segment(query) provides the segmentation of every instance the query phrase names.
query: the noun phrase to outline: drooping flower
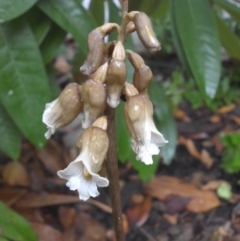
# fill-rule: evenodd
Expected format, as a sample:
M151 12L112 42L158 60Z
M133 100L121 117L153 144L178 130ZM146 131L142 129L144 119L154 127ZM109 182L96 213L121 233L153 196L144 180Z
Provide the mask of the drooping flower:
M42 118L43 124L44 122L47 126L48 130L45 134L46 139L50 138L52 134L54 134L56 130L67 125L73 121L83 109L83 104L81 100L80 87L78 84L74 83L69 83L65 88L57 99L50 103L47 103Z
M109 140L106 131L107 126L107 122L106 117L101 117L96 120L92 126L83 131L83 132L76 144L80 148L80 153L76 159L68 165L66 169L62 170L57 173L59 177L69 180L66 185L72 190L78 190L79 196L80 199L85 200L89 199L90 196L95 197L99 195L97 187L105 187L109 185L108 179L99 175L100 170L102 169L104 160L108 149L109 144Z
M147 95L138 94L136 89L131 85L126 83L125 94L126 92L127 101L125 104L124 109L125 119L129 133L131 137L131 143L133 151L137 154L137 160L141 160L143 162L148 165L153 163L152 155L158 155L160 151L159 147L163 146L169 141L166 141L161 133L157 129L154 123L153 118L153 107Z
M105 63L96 71L92 78L92 79L87 80L83 85L81 89L81 93L83 104L83 108L84 118L82 122L82 126L84 129L87 128L92 125L95 120L99 117L102 116L106 107L106 102L107 94L106 87L104 83L105 80L108 67L108 63Z

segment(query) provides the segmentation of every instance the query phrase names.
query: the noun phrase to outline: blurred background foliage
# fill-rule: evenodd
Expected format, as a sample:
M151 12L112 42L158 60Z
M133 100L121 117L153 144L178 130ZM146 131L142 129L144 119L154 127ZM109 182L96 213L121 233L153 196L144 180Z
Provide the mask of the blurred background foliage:
M20 1L8 0L0 0L0 141L0 150L13 160L18 160L20 154L22 137L27 139L38 148L43 148L46 142L44 135L46 129L41 120L45 104L56 98L60 91L52 64L56 56L60 55L66 51L64 43L71 37L77 45L74 57L67 60L71 63L73 80L78 82L79 68L86 57L87 51L86 39L89 32L106 21L120 23L120 10L118 5L111 0L92 0L87 10L82 4L82 0L24 0ZM155 79L149 89L149 94L155 108L155 120L158 128L170 142L161 151L163 162L169 165L175 154L177 134L173 113L179 103L183 100L188 100L194 109L205 106L213 111L223 105L239 101L239 74L240 44L239 40L240 6L239 1L231 0L130 0L130 10L144 11L151 17L155 31L162 45L162 49L159 55L151 57L148 53L143 52L148 64L153 70L155 74ZM130 142L123 117L123 104L117 108L117 139L120 162L130 161L143 180L149 179L155 172L159 158L155 157L154 165L146 166L136 160L130 146ZM223 142L228 150L224 159L223 166L226 170L232 172L229 156L234 156L232 163L240 168L239 163L236 164L234 160L239 160L239 150L240 138L231 135L223 137ZM134 50L136 45L136 39L133 35L126 43L126 47ZM128 81L131 82L133 70L128 62ZM230 57L231 65L225 63ZM109 40L114 39L115 35L110 35Z

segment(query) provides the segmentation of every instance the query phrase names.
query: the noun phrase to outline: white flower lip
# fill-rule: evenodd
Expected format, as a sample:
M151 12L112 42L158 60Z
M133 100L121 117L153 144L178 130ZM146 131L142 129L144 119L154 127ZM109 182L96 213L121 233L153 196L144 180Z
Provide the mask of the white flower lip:
M48 130L45 134L45 138L48 139L55 133L56 129L58 129L61 125L62 124L58 122L58 120L60 116L57 112L54 107L57 105L58 99L57 99L50 103L47 103L45 107L45 110L42 117L42 122L47 125Z
M133 151L137 154L137 160L141 160L143 162L147 165L153 164L152 155L158 155L160 151L159 148L163 146L168 142L163 136L157 129L153 121L152 115L153 113L152 105L147 96L141 95L137 95L129 98L130 102L125 104L125 117L128 129L130 133L131 137L131 143Z
M108 179L100 176L99 174L95 173L91 170L89 158L89 154L86 152L82 152L74 161L70 163L66 169L57 172L58 176L69 181L65 184L71 189L69 190L78 190L79 196L80 199L85 201L91 197L95 197L99 195L99 193L97 189L97 185L99 187L105 187L109 185L109 183ZM84 177L84 168L86 168L86 169L90 175L90 177Z

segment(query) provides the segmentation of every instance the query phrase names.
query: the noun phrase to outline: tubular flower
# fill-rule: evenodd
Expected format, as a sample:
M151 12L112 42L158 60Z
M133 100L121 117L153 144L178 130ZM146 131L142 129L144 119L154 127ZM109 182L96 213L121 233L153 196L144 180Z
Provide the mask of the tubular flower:
M125 91L127 98L127 102L125 103L124 110L125 118L128 130L131 137L131 143L133 151L137 154L137 160L141 160L143 162L148 165L153 163L152 155L158 155L160 151L159 147L163 146L169 141L166 141L161 133L157 130L153 120L153 108L152 104L149 99L148 96L140 94L133 95L129 95L126 93L133 93L133 91Z
M116 108L120 102L120 98L124 85L126 78L127 72L125 60L125 50L123 45L119 40L116 45L113 51L112 58L109 64L109 66L107 74L107 81L106 79L107 87L107 102L112 108Z
M45 138L49 139L54 132L58 129L67 125L73 121L82 110L83 108L83 104L81 100L80 87L78 84L74 83L69 83L65 88L57 99L50 103L47 103L42 118L43 124L44 122L47 126L48 130L45 134Z
M82 87L81 92L82 96L83 106L84 119L82 123L82 126L84 129L89 127L96 119L102 115L105 109L106 105L106 100L107 94L105 85L102 83L105 81L108 65L108 63L105 63L96 71L92 79L87 80Z
M58 176L69 181L65 184L72 190L78 190L79 196L80 199L85 200L89 199L90 196L95 197L99 195L97 187L105 187L109 185L108 179L99 175L99 173L102 168L103 164L108 148L109 144L109 140L106 131L107 126L107 122L106 117L102 117L97 119L92 126L85 130L83 132L79 139L76 143L80 150L80 154L74 161L69 164L67 168L57 172Z

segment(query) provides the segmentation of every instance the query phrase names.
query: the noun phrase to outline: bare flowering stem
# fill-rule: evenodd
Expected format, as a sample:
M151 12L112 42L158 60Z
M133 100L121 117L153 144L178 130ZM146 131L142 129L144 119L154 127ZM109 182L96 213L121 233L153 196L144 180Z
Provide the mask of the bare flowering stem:
M118 161L116 145L116 138L115 115L115 109L109 106L108 105L106 109L106 113L109 122L107 131L110 142L108 151L107 156L106 167L108 175L111 200L113 215L114 226L116 238L116 241L124 241L125 239L123 228L122 210L120 194L119 178L118 169ZM121 41L124 45L125 39L125 32L127 24L125 17L128 11L128 0L120 0L122 7L122 11L123 13L121 26L118 37L118 41Z

